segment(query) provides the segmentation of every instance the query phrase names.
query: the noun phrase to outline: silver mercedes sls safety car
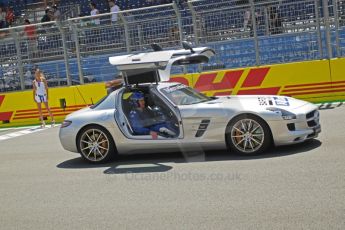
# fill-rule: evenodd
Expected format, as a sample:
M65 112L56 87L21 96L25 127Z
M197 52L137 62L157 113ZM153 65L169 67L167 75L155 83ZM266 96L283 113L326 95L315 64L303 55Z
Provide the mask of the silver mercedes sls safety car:
M109 61L122 73L124 85L101 100L96 104L73 113L67 116L61 126L59 135L62 146L67 150L79 153L86 160L93 163L99 163L107 161L120 154L144 153L182 151L182 152L218 149L227 149L231 152L246 155L260 154L272 145L278 146L299 143L318 136L321 131L318 108L314 104L289 97L261 95L245 96L225 96L209 97L183 84L170 82L170 71L173 66L206 63L215 54L213 50L206 47L193 48L184 43L184 49L176 50L165 50L157 49L153 52L110 57ZM134 117L138 108L138 98L132 98L139 93L142 96L148 111L143 121L138 121L141 116ZM159 128L156 136L135 131L138 122L146 129L158 124Z

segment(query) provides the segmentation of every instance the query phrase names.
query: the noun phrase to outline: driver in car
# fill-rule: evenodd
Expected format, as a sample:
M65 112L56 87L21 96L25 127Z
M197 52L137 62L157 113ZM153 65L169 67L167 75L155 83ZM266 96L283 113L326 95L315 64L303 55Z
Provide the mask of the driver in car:
M146 106L145 101L144 94L141 92L135 92L131 95L131 99L136 106L137 107L130 111L129 119L133 130L135 135L151 135L153 139L157 139L159 134L165 137L176 137L177 132L177 128L173 125L168 122L157 122L154 115L152 110L151 110Z

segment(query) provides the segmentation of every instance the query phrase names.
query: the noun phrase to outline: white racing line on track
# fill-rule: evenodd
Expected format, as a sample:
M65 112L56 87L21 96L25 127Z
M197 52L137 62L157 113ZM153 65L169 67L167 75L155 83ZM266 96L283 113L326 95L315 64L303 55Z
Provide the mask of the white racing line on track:
M0 135L0 141L5 140L16 137L20 136L37 132L45 130L51 127L52 126L47 126L44 128L39 127L41 126L35 126L31 127L28 127L26 130L25 127L14 128L0 129L0 131L7 131L20 129L24 129L25 130L16 131L18 132L13 132L2 135ZM56 127L60 125L58 125L53 126Z

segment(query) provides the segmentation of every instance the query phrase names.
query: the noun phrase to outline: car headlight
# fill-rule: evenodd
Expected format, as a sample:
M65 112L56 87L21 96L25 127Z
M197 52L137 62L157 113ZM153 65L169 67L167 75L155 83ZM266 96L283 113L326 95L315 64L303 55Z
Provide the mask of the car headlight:
M271 107L269 108L265 108L270 111L278 114L282 116L281 117L285 120L289 120L296 119L296 114L290 112L280 108Z
M72 124L72 121L66 120L64 120L61 125L61 128L63 128L67 127Z

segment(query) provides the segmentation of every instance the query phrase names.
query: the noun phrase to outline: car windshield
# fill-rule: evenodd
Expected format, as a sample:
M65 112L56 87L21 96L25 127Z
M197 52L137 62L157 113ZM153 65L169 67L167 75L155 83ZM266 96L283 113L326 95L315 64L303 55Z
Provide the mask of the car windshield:
M106 95L93 105L90 106L91 109L94 109L100 105L109 95Z
M182 84L178 84L180 85L175 85L161 89L161 92L169 98L174 104L179 105L187 105L200 103L212 100L212 98L208 97L201 93L193 89Z

